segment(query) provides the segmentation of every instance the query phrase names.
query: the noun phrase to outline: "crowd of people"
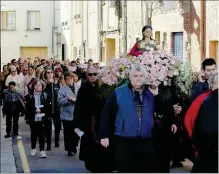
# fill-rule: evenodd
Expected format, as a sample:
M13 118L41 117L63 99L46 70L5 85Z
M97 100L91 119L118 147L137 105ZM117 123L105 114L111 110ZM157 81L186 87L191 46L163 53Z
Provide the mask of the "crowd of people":
M129 77L129 84L123 86L115 89L111 95L106 101L102 101L98 94L98 75L100 71L99 63L95 63L91 60L82 64L78 61L65 61L49 59L48 60L35 58L33 63L30 59L24 59L20 58L19 60L13 59L8 65L4 65L0 76L1 98L1 103L3 100L3 114L6 118L6 133L5 138L11 137L12 119L13 121L13 136L19 135L19 119L20 115L25 115L26 123L30 126L31 140L31 155L35 156L37 152L36 147L37 140L39 141L40 155L41 158L46 158L46 151L50 151L52 146L52 123L54 126L54 147L59 148L60 131L63 125L64 142L64 146L68 156L72 156L77 153L77 149L80 139L79 159L85 162L86 169L91 172L114 172L116 171L120 173L141 172L145 173L149 172L166 173L170 171L170 161L173 161L172 167L182 167L182 162L185 158L189 158L194 164L192 172L218 172L218 161L217 157L218 153L218 87L216 63L212 58L205 59L202 64L202 72L199 77L199 82L195 84L188 101L182 105L177 102L174 97L168 98L166 88L162 85L157 88L144 85L144 80L146 76L144 68L139 65L132 65ZM182 147L182 139L186 142L187 148ZM187 138L182 137L185 129L188 135ZM193 153L189 153L190 149Z

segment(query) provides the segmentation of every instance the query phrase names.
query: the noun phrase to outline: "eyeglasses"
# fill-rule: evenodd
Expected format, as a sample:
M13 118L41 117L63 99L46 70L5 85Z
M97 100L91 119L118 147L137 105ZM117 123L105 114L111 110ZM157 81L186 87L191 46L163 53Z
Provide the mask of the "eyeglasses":
M98 73L88 73L88 76L91 76L89 77L93 76L97 76Z
M52 74L54 72L51 71L49 71L45 73L49 74Z

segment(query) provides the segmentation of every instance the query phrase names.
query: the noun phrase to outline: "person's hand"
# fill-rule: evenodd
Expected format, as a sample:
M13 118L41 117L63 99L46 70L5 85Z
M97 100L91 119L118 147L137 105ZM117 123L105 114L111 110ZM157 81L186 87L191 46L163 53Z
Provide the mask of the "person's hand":
M198 81L200 82L204 82L205 80L205 74L202 72L201 72L198 77ZM204 76L204 80L203 78Z
M73 98L70 96L69 95L67 99L70 101L73 101Z
M77 132L81 131L79 130L81 129L75 128L74 131L77 135Z
M39 109L40 108L36 109L36 113L40 113L42 111Z
M103 147L107 148L109 145L109 139L107 138L103 139L102 138L100 142Z
M174 124L173 123L171 127L171 131L174 135L177 131L177 126Z
M154 86L149 86L149 89L150 91L153 95L154 96L158 95L158 87L153 85Z
M179 114L182 110L182 107L177 105L179 104L178 103L175 105L173 105L175 114Z

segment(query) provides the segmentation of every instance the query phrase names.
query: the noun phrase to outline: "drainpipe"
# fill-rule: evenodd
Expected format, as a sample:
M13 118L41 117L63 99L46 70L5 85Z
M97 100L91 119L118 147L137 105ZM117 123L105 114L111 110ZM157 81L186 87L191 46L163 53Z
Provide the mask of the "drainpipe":
M98 12L97 16L98 20L97 25L98 25L97 29L98 27L98 47L99 45L98 54L98 60L101 61L102 55L102 44L103 46L102 39L102 29L103 13L102 4L102 0L96 2L98 2L98 8L97 12Z
M53 1L53 20L52 33L52 53L54 57L54 35L55 31L54 33L55 21L55 1Z
M145 3L146 12L145 15L145 25L148 25L148 21L149 15L148 16L149 12L149 10L148 3L150 2L144 1ZM142 27L143 27L143 26L142 25Z
M144 16L143 5L143 1L141 0L141 23L143 27L144 25L145 20L144 22Z
M124 26L123 24L124 30L124 53L122 54L126 54L127 50L127 0L124 0L124 6L123 4L124 11L123 15L124 13Z
M81 1L81 54L82 62L84 62L84 26L83 11L83 1Z
M205 54L206 50L205 45L206 47L206 42L205 44L206 40L205 41L206 37L205 28L206 23L205 25L206 13L206 2L207 1L204 0L200 1L201 5L201 35L200 39L201 49L201 60L203 60L207 57L204 56L206 56Z
M86 55L87 59L89 59L88 54L89 40L89 35L87 34L89 34L88 30L89 24L88 20L89 18L89 14L88 10L89 6L88 3L91 1L86 1L87 4L86 9L87 14L86 15L87 20L86 21L86 37L87 35L86 40Z

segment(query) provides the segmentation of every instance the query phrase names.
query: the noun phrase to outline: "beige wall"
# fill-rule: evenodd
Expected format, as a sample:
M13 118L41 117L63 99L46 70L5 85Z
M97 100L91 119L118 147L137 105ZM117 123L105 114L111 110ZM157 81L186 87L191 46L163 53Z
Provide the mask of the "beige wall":
M210 50L212 50L212 52L216 52L217 53L215 57L212 58L218 59L219 53L219 48L218 44L219 40L219 11L218 13L219 5L219 1L207 1L206 4L206 57L214 56L215 54L210 53ZM215 47L214 49L214 45L218 45ZM210 44L211 43L213 44Z

